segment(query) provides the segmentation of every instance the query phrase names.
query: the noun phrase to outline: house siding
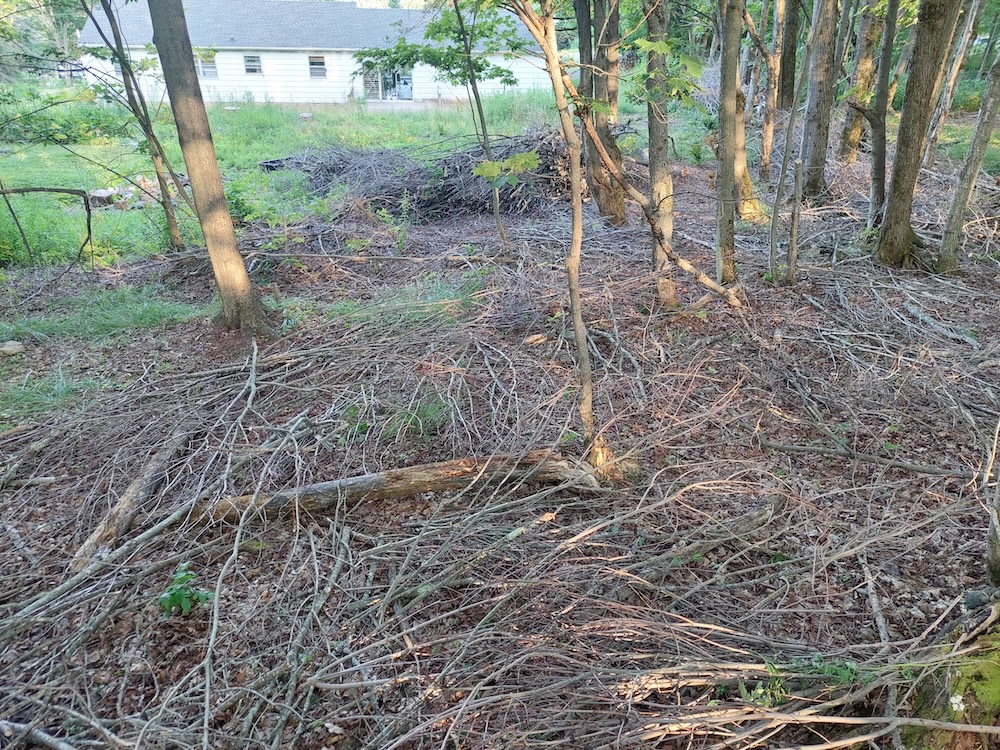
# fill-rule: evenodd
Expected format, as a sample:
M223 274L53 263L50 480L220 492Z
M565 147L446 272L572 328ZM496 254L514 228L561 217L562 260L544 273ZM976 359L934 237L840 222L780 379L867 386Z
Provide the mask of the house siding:
M215 60L218 78L201 78L202 93L206 101L219 103L234 102L269 102L298 104L347 102L351 96L362 98L363 86L352 51L338 50L288 50L226 49L216 51ZM453 86L437 79L437 71L429 66L417 65L413 72L413 100L420 101L467 99L468 95L464 86ZM522 58L504 60L501 55L490 56L491 62L510 68L518 80L517 89L547 88L550 84L541 62ZM165 100L166 96L158 62L144 49L133 49L129 52L139 68L152 57L155 65L138 76L144 93L150 102ZM83 63L88 69L91 81L117 79L110 61L84 56ZM310 77L309 56L325 57L327 78ZM263 74L246 74L243 59L247 54L260 57ZM483 81L479 88L484 95L506 89L497 81Z

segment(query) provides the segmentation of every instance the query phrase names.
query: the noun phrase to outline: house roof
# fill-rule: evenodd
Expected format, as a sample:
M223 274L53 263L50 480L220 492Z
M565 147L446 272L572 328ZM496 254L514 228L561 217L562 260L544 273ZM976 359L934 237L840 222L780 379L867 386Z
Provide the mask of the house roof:
M423 39L423 30L432 15L422 10L357 7L354 3L329 0L183 0L192 46L196 48L350 50L381 46L405 36L409 41L418 42ZM115 0L122 33L128 47L142 47L152 42L153 32L146 2L125 3L121 0ZM91 17L79 35L79 46L102 46L104 42ZM93 15L107 28L107 22L99 8Z

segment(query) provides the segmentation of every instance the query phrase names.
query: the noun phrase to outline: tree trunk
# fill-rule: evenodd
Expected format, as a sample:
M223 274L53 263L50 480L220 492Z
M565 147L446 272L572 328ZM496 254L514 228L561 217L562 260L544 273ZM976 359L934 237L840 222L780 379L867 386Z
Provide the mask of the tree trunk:
M620 169L622 162L621 153L611 132L611 119L607 108L611 107L612 89L617 100L617 76L619 39L618 34L618 11L617 0L594 0L594 26L596 34L594 49L594 99L599 105L593 113L593 122L603 145L615 162L615 166ZM588 163L592 192L600 213L616 226L624 226L626 222L624 190L611 176L598 158L591 158L588 153ZM612 87L613 69L615 81Z
M982 0L969 0L965 13L965 20L961 34L955 39L949 72L945 79L929 131L924 151L923 164L927 167L933 164L937 142L951 108L960 73L965 61L969 46L986 4Z
M112 36L110 40L113 44L112 53L119 63L128 107L138 123L150 150L151 158L160 193L159 200L167 225L170 244L174 250L182 250L184 247L170 193L161 145L155 134L146 103L141 89L137 84L134 73L121 32L116 13L109 0L101 0L100 4L108 21Z
M722 52L720 66L719 157L719 172L717 180L717 219L716 252L717 278L720 283L730 283L736 280L735 246L736 180L736 143L738 122L737 117L739 82L740 39L742 31L742 0L724 0Z
M238 249L232 221L226 201L205 107L195 69L194 58L181 0L148 0L156 46L197 211L222 302L221 325L253 334L267 331L268 327L260 300L253 287Z
M521 456L501 455L481 458L475 457L387 470L381 472L318 483L281 491L271 495L257 494L222 498L218 503L200 509L217 520L242 518L249 510L272 517L285 512L317 513L335 510L340 506L352 507L363 501L381 501L398 499L430 492L454 492L480 490L484 488L530 482L549 484L571 483L587 487L597 487L597 482L588 470L572 465L558 454L548 450L536 450Z
M831 116L834 103L835 76L833 68L835 49L836 0L816 0L813 15L814 43L801 152L804 164L803 194L807 198L817 198L826 191L825 168L827 157Z
M980 66L977 72L976 79L981 80L985 74L988 68L998 36L1000 32L1000 11L998 11L994 19Z
M552 0L540 0L540 13L535 11L532 3L513 0L511 7L525 25L542 50L553 91L563 136L567 144L569 162L571 201L571 237L566 259L567 281L580 388L578 411L588 452L588 461L597 468L604 466L611 458L610 447L597 434L593 406L593 379L586 326L583 318L580 289L580 276L583 236L582 188L583 178L581 167L582 143L575 128L567 93L573 86L560 61Z
M760 179L767 181L770 176L770 167L774 136L775 120L778 102L778 90L785 35L786 2L794 2L794 0L775 0L774 10L771 52L764 57L767 67L764 115L761 134Z
M938 271L953 271L958 267L957 258L962 238L965 215L989 142L998 123L998 112L1000 112L1000 56L998 56L992 66L977 122L952 201L943 236L941 251L938 263Z
M666 307L675 307L677 303L676 288L672 278L671 264L666 252L672 243L673 215L673 188L669 160L669 140L667 106L670 100L666 88L669 75L668 71L669 57L661 52L650 50L647 61L647 101L649 157L650 199L653 222L662 237L662 241L654 234L652 241L652 267L657 276L657 290L659 302ZM647 22L649 42L655 44L667 41L669 16L667 0L653 0L647 2L643 9Z
M904 75L908 70L914 49L915 39L915 35L911 33L901 52L891 79L888 89L888 107L891 108L899 85Z
M883 34L884 23L877 10L880 0L868 0L862 16L856 48L850 87L853 94L851 101L861 107L867 107L871 103L876 79L874 60L874 51L877 41ZM847 163L852 163L856 160L865 121L864 115L852 106L847 109L838 152L840 157Z
M872 148L871 187L869 206L868 227L880 226L884 208L886 184L887 141L886 124L890 96L889 91L890 84L889 73L893 45L895 38L900 0L888 0L882 36L882 47L877 74L875 93L871 108L865 112L871 127Z
M738 199L737 212L742 219L755 223L763 223L768 219L767 212L755 196L753 184L749 173L746 150L746 125L744 115L744 109L745 97L742 91L738 89L736 115L737 121L735 131L735 151L734 174Z
M877 255L881 262L894 267L912 267L916 265L916 245L921 242L911 227L910 219L925 137L933 111L936 95L953 33L961 7L951 0L924 0L920 5L913 56L905 92L897 142L896 154L883 223L880 234Z
M842 4L839 22L837 27L834 60L833 68L835 81L840 79L844 70L844 61L849 48L849 42L854 33L856 15L858 0L841 0Z
M781 53L779 81L779 89L778 108L782 110L788 110L797 104L794 100L796 84L796 64L799 27L799 5L797 0L785 0L785 10L783 43Z

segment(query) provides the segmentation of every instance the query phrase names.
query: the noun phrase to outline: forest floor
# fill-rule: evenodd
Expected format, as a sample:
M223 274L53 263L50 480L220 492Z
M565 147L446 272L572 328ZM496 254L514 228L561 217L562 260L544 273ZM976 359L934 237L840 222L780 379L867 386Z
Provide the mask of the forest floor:
M249 342L200 318L108 337L37 338L3 364L5 376L25 380L54 373L95 384L78 408L53 418L14 420L0 438L0 740L28 730L73 747L335 748L916 747L929 684L960 699L931 719L987 724L964 738L997 733L957 655L982 647L955 626L993 598L983 564L1000 410L1000 305L996 192L985 191L969 229L971 258L951 277L882 269L860 243L867 207L863 165L837 170L828 203L804 211L800 281L796 286L774 286L767 272L768 229L741 224L738 247L742 309L731 308L677 271L682 310L658 311L647 261L649 241L637 212L628 228L610 229L588 212L582 296L595 366L595 410L619 462L617 475L597 488L573 478L555 485L526 480L385 501L341 502L321 512L245 513L215 521L216 502L425 463L550 449L577 463L576 375L562 264L570 230L565 203L505 219L511 243L501 252L488 216L395 226L356 205L329 223L244 232L242 248L283 332L271 341ZM5 303L20 316L50 311L54 298L128 285L189 305L212 294L205 260L193 253L109 269L12 275ZM710 164L676 171L676 251L711 273L715 208ZM128 491L139 503L113 548L74 558L84 541ZM947 209L949 176L930 173L919 197L917 228L933 236ZM166 615L160 599L173 582L174 603L192 600L191 612ZM156 459L168 468L157 484Z

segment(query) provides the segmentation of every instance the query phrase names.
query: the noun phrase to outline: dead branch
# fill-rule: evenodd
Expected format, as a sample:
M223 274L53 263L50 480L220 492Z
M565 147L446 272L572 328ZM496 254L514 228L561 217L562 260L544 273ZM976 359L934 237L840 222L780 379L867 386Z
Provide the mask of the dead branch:
M467 458L414 466L298 487L269 495L246 495L221 499L215 506L203 509L216 520L238 518L250 508L271 516L293 508L300 512L324 512L343 502L352 506L364 500L389 500L431 492L466 490L488 486L526 481L549 483L569 482L595 488L598 484L590 472L569 462L551 450L536 450L521 456L494 456L483 458Z
M127 530L139 506L145 503L161 484L166 475L166 470L176 454L188 440L191 434L188 429L178 429L163 446L145 465L138 476L128 486L117 502L76 552L69 566L70 571L75 573L79 572L90 563L96 552L103 547L113 546L116 542Z
M92 240L92 212L89 199L86 191L68 188L34 187L26 187L24 188L6 188L0 189L0 196L4 196L24 194L37 193L50 193L74 195L81 198L86 215L86 225L87 233L82 243L78 252L78 257L82 257L83 252L86 247Z
M27 742L56 750L77 750L74 746L29 725L7 721L0 721L0 737L10 739L20 736Z
M890 459L870 454L858 452L845 447L837 448L831 448L820 446L811 446L776 444L761 438L760 443L762 447L782 452L798 452L840 457L904 470L929 475L957 477L968 481L979 478L980 473L959 469L948 469Z

